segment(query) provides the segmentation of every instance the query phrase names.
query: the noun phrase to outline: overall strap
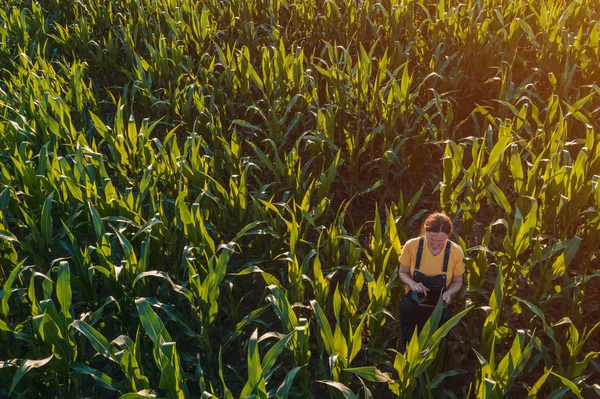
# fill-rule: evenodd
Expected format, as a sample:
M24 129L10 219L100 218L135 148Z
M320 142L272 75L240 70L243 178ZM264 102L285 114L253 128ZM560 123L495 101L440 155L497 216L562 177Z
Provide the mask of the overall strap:
M451 245L451 243L449 239L446 244L444 258L443 263L443 267L442 272L445 273L447 272L450 255Z
M415 270L419 270L421 259L422 254L424 245L424 237L421 237L419 241L418 249L416 257Z

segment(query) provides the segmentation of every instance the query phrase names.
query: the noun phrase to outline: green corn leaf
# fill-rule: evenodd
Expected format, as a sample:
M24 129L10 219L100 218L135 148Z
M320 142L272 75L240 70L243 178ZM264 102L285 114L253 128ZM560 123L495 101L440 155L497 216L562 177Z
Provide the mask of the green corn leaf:
M4 291L4 296L2 297L1 306L2 315L5 317L8 315L10 309L8 303L10 297L12 293L12 286L15 281L20 274L25 270L31 268L23 266L25 260L24 260L14 267L10 274L8 278L5 282L3 287Z
M350 342L351 346L348 361L350 364L356 356L360 351L362 347L362 333L363 325L368 315L367 313L361 320L359 324L355 327L354 333ZM363 277L360 273L359 278Z
M506 196L502 190L498 187L496 183L490 180L487 184L487 189L492 195L496 202L501 205L505 212L508 214L511 212L512 208Z
M266 297L271 302L278 317L282 322L286 333L292 332L298 324L298 319L289 302L286 294L279 286L271 285L267 287L272 294Z
M159 387L167 390L168 396L169 398L184 399L190 397L185 386L179 358L175 342L162 342L158 350L161 356L162 363L158 364L161 369L161 375L159 383ZM155 343L155 347L160 341L160 340Z
M153 393L149 390L148 389L144 389L135 393L128 393L123 395L118 398L121 399L138 399L153 398L157 398L157 395Z
M6 187L0 194L0 214L5 214L10 200L10 187ZM0 169L1 172L3 170L1 169Z
M384 179L378 179L376 182L369 186L363 189L359 192L359 195L363 195L373 191L384 185L385 183Z
M165 304L160 302L154 298L146 298L146 301L153 307L161 309L167 316L170 320L175 322L179 324L183 329L186 334L191 337L198 337L185 321L184 315L177 311L175 307ZM261 308L257 310L262 310Z
M271 370L275 364L276 359L277 359L289 341L296 333L296 331L293 331L281 339L274 345L270 349L264 357L262 363L262 369L265 376L270 375Z
M218 356L219 362L219 377L221 382L223 386L223 390L224 396L223 394L223 399L232 399L234 398L231 392L228 388L225 382L223 371L222 358L222 348L220 348L219 351L219 358Z
M72 293L70 281L71 274L68 262L64 261L60 261L59 270L57 282L56 287L56 294L59 302L61 306L61 312L66 320L72 319L70 311L72 299Z
M521 373L525 367L531 355L533 347L533 340L530 339L528 345L524 348L525 330L518 330L510 350L505 356L496 368L496 374L498 382L504 391L507 391L511 388L514 381Z
M516 254L520 254L528 247L531 240L537 224L538 216L538 204L536 200L534 200L531 207L530 211L525 219L524 223L520 227L514 241L514 247Z
M443 308L443 298L441 294L435 307L434 310L429 318L418 335L418 345L421 349L430 339L438 327L441 319ZM413 351L412 356L417 355Z
M9 231L1 230L0 231L0 238L5 240L9 242L19 242L17 238L11 233Z
M107 296L109 297L106 297L105 301L102 306L101 306L96 310L92 313L88 320L90 325L93 326L102 318L102 315L106 306L111 303L115 303L116 306L119 311L121 310L119 302L112 296Z
M385 373L380 371L374 366L364 366L366 367L345 368L343 371L355 374L369 381L374 382L385 382L389 383L393 382L389 373Z
M473 307L472 306L463 310L455 315L449 320L441 326L432 334L430 344L434 347L438 345L442 338L446 336L451 329L457 325L460 321Z
M75 371L81 374L88 375L93 378L96 383L100 386L106 389L119 392L120 388L119 384L110 377L104 373L87 365L83 363L77 362L71 363L71 368Z
M11 332L12 332L12 330L9 326L4 320L0 319L0 331Z
M54 190L45 200L42 208L41 223L41 234L43 239L46 246L49 246L52 242L52 218L51 214L52 208L52 201L54 194Z
M141 180L139 184L140 197L142 201L146 196L149 188L152 175L152 165L149 165L145 170Z
M138 274L135 278L132 284L134 288L138 281L146 277L157 277L162 279L166 281L170 284L174 291L182 295L192 303L193 301L193 293L186 288L176 284L168 274L162 271L153 270Z
M137 237L142 234L148 231L151 231L152 227L158 224L162 224L161 220L157 218L153 218L149 220L134 234L130 241L132 241Z
M130 115L130 117L127 124L127 137L131 145L134 146L137 141L137 129L135 119L133 115Z
M233 276L241 276L253 273L260 273L268 287L271 286L280 287L281 285L280 281L276 277L271 274L264 271L256 266L248 266L248 267L236 273L229 273L226 275Z
M334 353L334 349L335 345L334 338L330 325L326 317L319 304L315 300L311 300L310 303L315 313L320 332L325 346L326 351L330 354Z
M575 355L579 355L579 354L583 348L583 347L588 340L599 327L600 329L600 321L597 323L586 333L586 329L584 329L583 336L575 348L574 353Z
M137 257L133 248L129 240L117 229L113 227L113 231L114 230L123 249L124 256L128 263L130 268L137 267L138 263Z
M402 248L396 225L395 219L393 213L390 211L388 211L388 223L387 221L389 232L389 240L393 247L397 255L400 256L402 252Z
M101 121L99 117L92 112L90 110L89 114L94 125L94 126L98 132L102 137L106 137L108 132L108 129L105 124Z
M296 375L304 366L295 367L287 373L282 384L278 388L274 396L278 399L285 399L289 396L289 391L293 383L294 379Z
M138 362L132 351L128 349L126 349L115 353L115 357L116 357L123 372L127 377L130 381L131 386L135 389L146 388L150 387L148 378L141 374L141 370Z
M150 244L151 240L150 233L149 231L146 236L146 239L142 241L140 251L140 257L138 265L136 270L138 273L142 273L146 271L150 262Z
M336 381L327 380L323 380L321 381L317 381L317 382L325 384L331 386L335 388L342 393L345 399L358 399L358 397L345 385L340 382Z
M339 289L340 285L338 283L334 292L333 299L333 305L334 315L337 323L339 324L340 322L340 315L342 303L341 302L341 295L339 291Z
M565 387L569 388L574 395L579 399L583 399L581 392L581 391L573 382L566 378L554 372L550 371L550 374L558 378L562 383ZM557 399L563 396L564 394L563 392L562 394L558 394L556 395L552 394L547 397L549 399Z
M19 382L31 369L38 368L42 367L52 360L53 354L45 359L35 360L28 359L23 361L20 365L12 381L11 387L9 393L9 397L16 387Z
M206 6L203 6L201 15L200 20L200 29L202 33L202 40L205 40L210 31L210 18L211 14L209 10Z
M258 226L265 223L264 221L255 221L248 224L241 229L231 241L236 242L241 238L247 235L253 234L254 233L253 229Z
M260 316L269 308L269 306L265 306L254 310L244 317L241 321L236 324L234 331L227 335L224 340L224 344L220 347L223 349L226 349L234 342L235 338L239 337L242 333L245 327L260 320Z
M92 346L100 355L116 362L117 362L114 349L106 338L99 332L90 325L83 321L79 320L74 320L70 325L77 330L85 336L90 342Z
M165 341L170 342L172 339L164 327L164 325L160 319L152 309L150 304L146 298L137 298L135 301L141 323L144 329L153 342L157 342L158 338L162 335Z
M104 225L102 219L97 211L90 201L88 201L88 206L90 210L91 215L95 233L96 233L96 239L98 243L102 243L102 239L104 236L105 232Z
M258 330L255 330L248 341L248 381L241 394L240 395L241 398L248 397L251 393L256 392L261 397L266 397L266 390L265 381L263 377L263 370L260 362L260 358L258 348Z
M43 341L54 346L54 356L64 362L72 360L74 353L70 345L69 340L66 339L58 324L49 314L45 313L32 318L33 324Z
M527 399L534 399L538 397L538 394L540 390L550 374L551 370L546 370L544 374L537 380L531 388L528 394Z
M447 370L447 371L437 374L430 384L430 388L433 389L438 388L445 378L455 376L460 374L458 371L454 370Z
M482 331L482 340L480 350L484 356L489 358L492 348L492 342L494 335L494 333L497 327L504 296L503 283L502 268L499 266L494 289L490 297L489 306L490 311L485 319Z
M247 128L248 129L255 131L256 131L261 129L257 126L253 125L250 123L244 120L238 119L236 119L232 121L232 124Z
M333 335L333 351L331 354L339 355L342 361L344 366L346 365L348 356L348 346L346 338L342 332L341 328L340 323L336 323Z
M545 333L551 340L555 349L559 354L561 345L557 342L554 336L554 330L547 324L544 313L538 307L531 303L521 298L513 296L514 299L526 305L535 315L539 317L542 322L542 325Z

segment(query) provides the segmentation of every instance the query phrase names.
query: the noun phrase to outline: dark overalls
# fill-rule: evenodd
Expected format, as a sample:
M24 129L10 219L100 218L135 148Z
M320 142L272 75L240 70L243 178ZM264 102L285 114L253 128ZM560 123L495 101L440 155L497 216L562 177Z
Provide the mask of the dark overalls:
M423 304L416 292L411 290L403 298L401 303L400 318L401 326L406 342L409 342L416 327L421 330L433 312L435 304ZM429 289L429 295L436 297L441 296L446 288L447 271L450 256L451 242L448 240L446 244L443 264L442 273L434 276L427 276L419 271L425 237L420 237L413 276L414 281L422 284ZM442 325L452 317L452 310L448 307L444 307L442 313L440 325Z

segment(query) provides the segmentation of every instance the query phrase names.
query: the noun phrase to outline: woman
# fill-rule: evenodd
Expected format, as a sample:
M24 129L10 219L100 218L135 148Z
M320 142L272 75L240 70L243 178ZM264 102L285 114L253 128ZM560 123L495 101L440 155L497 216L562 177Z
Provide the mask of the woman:
M428 216L424 222L420 237L414 238L406 242L399 260L400 262L399 277L406 286L406 292L401 303L400 315L402 328L406 342L409 342L416 327L420 330L432 313L440 295L442 296L444 307L440 325L449 320L452 315L449 305L453 296L462 288L464 268L462 248L448 239L453 229L452 223L448 216L436 212Z

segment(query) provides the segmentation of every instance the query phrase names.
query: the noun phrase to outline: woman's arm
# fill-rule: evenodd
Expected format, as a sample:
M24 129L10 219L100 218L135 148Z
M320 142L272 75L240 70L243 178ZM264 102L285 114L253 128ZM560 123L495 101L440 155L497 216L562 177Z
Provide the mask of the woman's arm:
M447 290L443 292L443 299L447 306L450 303L452 296L458 292L462 288L463 282L463 276L462 274L458 276L453 276L451 283Z
M410 287L410 289L418 293L423 293L426 297L429 289L422 284L423 283L418 283L414 281L410 275L410 270L408 266L401 264L399 271L399 277L402 282Z

